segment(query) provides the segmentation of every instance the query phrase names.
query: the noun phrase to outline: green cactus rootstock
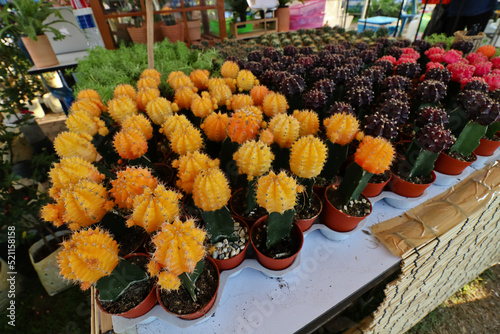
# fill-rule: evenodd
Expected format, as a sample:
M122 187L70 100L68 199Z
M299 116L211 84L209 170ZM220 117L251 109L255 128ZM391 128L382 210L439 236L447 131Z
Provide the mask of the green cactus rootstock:
M99 292L99 300L104 301L115 301L120 298L120 297L128 287L135 283L147 281L148 277L147 273L138 266L126 260L122 259L114 269L110 275L100 278L96 284L96 288Z
M341 145L336 143L332 143L330 140L325 141L328 148L328 156L320 176L330 181L334 181L334 179L338 174L339 170L341 166L345 161L347 157L349 145Z
M183 273L179 275L179 280L180 278L181 283L186 289L190 295L193 301L195 302L197 301L196 292L196 282L202 273L204 269L205 263L203 259L197 263L195 268L193 272L189 273Z
M230 212L226 206L225 206L220 209L212 211L202 211L202 217L204 221L207 232L210 238L210 242L214 244L228 238L229 241L233 241L237 239L234 230L234 222Z
M257 179L253 179L249 181L248 182L247 191L246 195L247 205L246 213L247 215L254 210L257 206L256 195L256 191Z
M293 218L295 214L295 209L286 210L283 214L276 212L271 212L268 217L267 226L267 233L266 246L268 249L283 240L285 237L290 235L293 225Z
M414 142L412 142L406 153L405 157L405 161L409 164L410 170L409 177L421 177L429 175L432 171L434 167L434 164L440 154L420 148L419 145Z
M487 130L485 135L488 139L493 140L496 133L500 131L500 122L496 123L495 123L488 126Z
M340 184L338 188L339 193L341 194L344 201L344 205L346 205L352 200L358 199L361 193L365 188L368 182L373 175L373 173L368 172L356 163L354 161L346 170L345 175L343 180Z
M454 145L450 148L450 152L454 152L456 151L467 157L480 145L480 140L485 134L488 126L484 126L472 121L469 121L460 134L457 139Z

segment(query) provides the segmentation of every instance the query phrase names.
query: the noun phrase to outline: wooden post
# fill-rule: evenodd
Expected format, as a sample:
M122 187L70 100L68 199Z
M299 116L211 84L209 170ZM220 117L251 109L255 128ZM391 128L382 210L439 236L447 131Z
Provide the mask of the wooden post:
M154 69L154 24L153 9L152 0L146 0L146 13L147 35L147 44L148 64L148 68L150 69Z

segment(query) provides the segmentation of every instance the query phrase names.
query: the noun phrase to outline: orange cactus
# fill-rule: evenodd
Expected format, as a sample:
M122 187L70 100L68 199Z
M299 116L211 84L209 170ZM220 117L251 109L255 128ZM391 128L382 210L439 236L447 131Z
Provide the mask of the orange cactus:
M168 116L165 120L160 131L162 133L169 139L173 133L178 127L191 125L191 124L185 115L179 114L173 114L175 115Z
M262 105L265 97L270 91L269 90L266 86L261 85L257 85L251 88L250 94L255 104L255 105L259 106Z
M269 146L274 142L274 136L272 132L268 129L265 129L261 131L260 135L259 140Z
M231 117L227 129L227 133L231 140L232 141L241 144L248 140L254 139L257 135L260 128L260 125L258 119L252 115L248 115L242 111L236 111Z
M220 78L214 77L216 78L210 78L207 85L209 91L213 90L214 87L221 85L227 85L227 80L224 78Z
M301 111L295 110L292 116L297 119L300 125L299 136L316 135L319 130L319 120L318 115L314 111L306 110Z
M147 141L153 137L153 128L150 121L143 115L141 114L137 114L139 115L134 115L130 116L123 120L122 124L121 125L123 129L136 129L140 131L145 137Z
M354 155L356 163L366 171L375 174L380 174L388 170L394 157L394 149L391 143L382 137L378 137L374 138L370 136L365 136L358 147Z
M177 112L179 109L176 103L172 103L164 98L160 97L152 100L147 104L146 108L146 112L150 119L157 125L162 125L165 121L167 117L173 114L173 112Z
M229 117L227 114L218 112L219 113L213 113L206 117L200 127L204 132L207 137L210 141L218 142L222 142L227 136L226 132L229 122Z
M134 129L122 129L115 135L114 140L114 148L123 159L136 159L142 156L147 152L148 148L146 137L144 135L140 130Z
M197 95L193 98L192 102L190 107L193 113L197 117L204 118L211 114L214 110L218 108L217 104L215 99L211 98L209 92L202 92L201 97Z
M44 220L52 223L56 227L60 227L64 224L63 217L65 213L65 206L64 202L58 199L58 201L54 204L50 203L41 208L40 217Z
M254 104L252 97L248 95L244 94L235 94L237 95L233 95L230 99L226 101L226 105L228 110L236 110L249 106L253 106Z
M263 121L263 114L260 108L255 106L246 106L235 110L238 112L242 112L249 116L251 116L255 117L258 121L260 123L264 122ZM264 126L263 124L260 125Z
M172 72L169 76L167 81L173 90L177 90L182 87L185 86L190 87L194 90L196 91L195 85L194 84L188 76L182 72L176 71L177 72Z
M235 62L231 61L225 61L220 70L221 74L224 78L229 78L236 79L240 70L238 65Z
M236 79L230 78L225 78L225 83L230 89L232 94L234 94L237 90L237 83Z
M488 58L488 59L493 57L495 55L496 51L496 50L495 46L491 45L482 45L484 46L480 46L477 50L477 52L481 53Z
M158 88L158 82L155 78L151 77L143 77L138 80L137 85L136 85L138 90L140 90L146 88Z
M157 86L161 84L161 73L154 69L146 69L141 73L140 78L148 78L146 77L153 78L156 82L157 83L156 86Z
M89 162L95 162L97 155L97 151L91 142L92 138L89 134L83 133L62 132L55 138L54 143L54 147L56 152L59 157L64 158L75 157L79 157Z
M129 116L133 115L138 114L138 108L136 102L130 96L126 95L121 95L116 97L108 102L108 112L115 122L120 123Z
M147 104L152 100L156 98L160 97L160 93L159 89L155 88L144 88L140 90L139 89L137 96L136 103L137 101L137 107L141 110L145 111L146 109Z
M300 126L298 121L294 117L284 114L278 114L270 120L269 129L273 134L274 141L282 148L289 148L298 137L299 133Z
M76 100L89 99L101 100L101 98L98 92L92 89L83 89L85 90L81 90L77 95Z
M111 181L112 187L110 191L111 196L115 199L115 204L120 208L133 209L133 202L135 197L143 194L146 189L153 189L157 187L158 182L149 169L136 167L127 167L126 169L117 173L117 178Z
M70 113L72 112L81 110L86 112L92 116L94 117L98 117L102 114L101 113L103 107L99 104L97 100L88 98L84 98L84 99L77 100L71 105L70 109Z
M114 90L114 98L116 98L122 95L126 95L130 97L133 101L135 101L137 97L137 93L134 87L128 84L118 84Z
M223 85L216 85L212 88L209 90L210 94L216 101L217 105L221 106L226 104L228 99L230 99L232 95L231 89L225 84L221 84Z
M97 133L103 136L107 135L109 131L102 120L97 117L93 117L86 112L82 110L78 110L71 113L68 117L66 121L66 125L68 129L72 132L77 133L85 133L91 136L93 136Z
M239 89L239 91L249 91L254 87L252 86L257 85L260 83L259 82L250 70L242 70L238 73L237 80L237 85Z
M200 131L192 125L185 125L177 128L172 134L170 138L170 145L172 150L177 154L182 155L199 150L203 147L203 140Z
M208 86L208 83L210 74L208 70L195 69L197 70L193 70L190 74L189 77L194 84L197 89L200 90L206 90Z
M359 123L355 116L345 113L338 113L324 120L324 124L326 131L327 136L332 143L336 143L340 145L345 145L351 142L355 139L359 131Z
M176 88L174 102L178 105L180 109L189 109L191 105L192 100L198 95L193 91L192 87L187 86L183 86L177 89Z
M289 107L285 96L281 94L273 92L269 92L264 98L262 103L263 111L268 117L272 117L278 114L286 114Z
M190 194L192 193L194 181L197 175L203 170L210 168L219 166L219 159L212 160L206 154L196 151L182 155L179 159L172 161L172 167L179 169L177 175L178 179L176 185L186 193Z

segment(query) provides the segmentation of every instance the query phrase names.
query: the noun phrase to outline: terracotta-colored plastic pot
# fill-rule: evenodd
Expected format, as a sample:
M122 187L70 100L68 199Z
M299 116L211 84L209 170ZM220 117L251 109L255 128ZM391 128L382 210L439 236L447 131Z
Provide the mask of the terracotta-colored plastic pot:
M221 259L223 260L212 258L216 264L220 271L221 270L227 270L232 269L238 266L245 258L246 252L248 248L249 241L249 237L245 242L245 247L240 253L233 257L226 259ZM233 215L233 219L237 221L241 224L247 228L247 232L249 235L250 231L248 224L242 219L238 218L238 217Z
M392 176L391 177L391 173L388 179L389 180L379 183L374 183L368 182L365 188L362 193L364 195L367 197L375 197L379 195L382 191L385 186L387 185L390 180Z
M136 318L145 314L151 310L155 306L157 302L156 285L154 285L148 295L140 304L133 308L125 312L117 314L113 314L109 313L103 309L100 303L99 298L96 297L96 301L99 308L105 313L110 314L116 316L121 316L127 318ZM141 256L149 258L148 254L137 253L131 254L124 256L125 259L137 256Z
M219 269L213 259L206 257L206 260L211 262L215 267L217 272L218 282L217 288L213 296L208 303L201 307L201 309L192 313L188 314L180 314L174 313L167 309L163 303L161 297L161 288L158 286L156 290L157 299L162 308L167 312L173 315L182 319L189 320L193 320L199 318L207 313L211 309L215 302L217 296L218 290L220 283L220 274Z
M268 216L266 216L259 218L252 227L250 233L250 238L252 245L256 252L257 258L260 264L269 269L274 270L281 270L286 268L290 266L293 262L299 253L303 245L304 240L302 231L298 225L294 223L291 233L295 233L299 235L300 241L300 246L297 252L291 256L287 258L278 259L274 259L267 256L259 251L254 242L254 236L257 232L257 229L263 224L267 222Z
M432 178L432 182L425 184L418 184L409 182L402 179L400 177L393 173L391 179L389 183L389 187L391 191L401 196L408 197L417 197L421 196L426 189L436 180L436 175L433 170L431 174Z
M335 231L342 232L346 232L354 230L362 220L366 218L372 211L372 207L371 203L368 198L361 194L370 204L370 212L368 215L360 217L352 216L346 214L337 209L328 199L327 193L331 190L333 191L333 185L330 185L325 192L325 204L322 217L322 223L331 229Z
M298 225L302 232L304 232L308 230L312 225L317 218L318 220L318 218L321 213L323 209L323 204L320 198L317 194L313 192L313 195L317 197L318 197L319 202L320 204L320 208L318 214L313 217L306 219L297 219L296 225L297 224Z
M471 165L475 161L477 160L477 157L473 152L474 160L469 162L456 159L443 152L441 152L438 157L436 161L434 166L434 170L444 174L451 175L458 175L462 173L464 169Z
M480 145L474 151L475 154L481 156L490 156L494 154L494 153L500 145L500 141L496 141L483 138L481 138L480 141Z

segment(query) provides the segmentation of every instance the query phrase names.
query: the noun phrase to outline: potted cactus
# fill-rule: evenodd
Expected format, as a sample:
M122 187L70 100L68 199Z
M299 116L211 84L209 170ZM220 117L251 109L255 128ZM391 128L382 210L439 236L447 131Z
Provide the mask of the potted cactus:
M492 124L488 126L486 133L480 140L480 144L474 151L475 154L479 156L489 156L493 155L497 148L500 147L500 138L499 134L500 130L500 122Z
M182 220L177 217L172 224L164 224L152 240L156 247L148 266L149 275L158 277L157 298L161 306L168 312L183 319L190 320L198 318L207 313L214 304L219 284L219 272L217 267L211 259L205 257L205 250L204 243L206 232L196 227L193 219Z
M390 166L392 162L394 154L394 150L390 142L385 139L380 137L374 138L370 136L365 136L359 145L354 155L354 162L347 167L342 182L337 186L331 185L326 189L325 196L325 206L323 218L324 224L333 230L340 232L347 232L356 228L360 221L371 213L372 207L370 202L362 193L369 179L375 174L380 174L386 171Z
M267 268L274 270L281 270L290 266L298 255L303 243L303 234L298 225L293 223L294 218L297 193L302 190L294 178L287 176L283 170L278 175L271 171L266 175L259 178L256 193L257 203L268 211L268 216L262 217L255 222L250 232L250 239L257 254L257 258L260 263Z

